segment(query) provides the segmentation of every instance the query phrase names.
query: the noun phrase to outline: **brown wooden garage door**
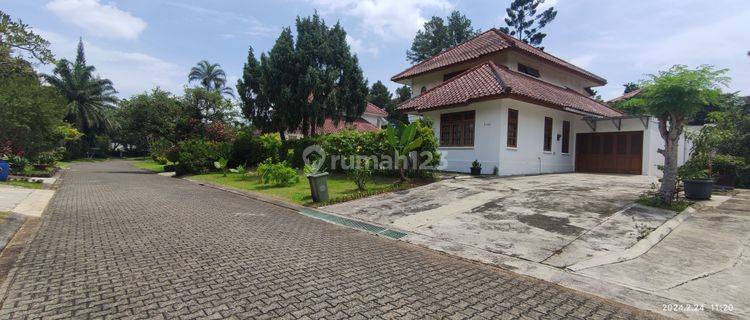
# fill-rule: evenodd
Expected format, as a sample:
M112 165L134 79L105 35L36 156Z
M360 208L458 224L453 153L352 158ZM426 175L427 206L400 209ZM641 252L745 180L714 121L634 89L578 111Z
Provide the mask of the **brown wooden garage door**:
M576 135L576 172L582 172L609 173L642 174L643 131L636 131L634 132L590 133L580 133Z

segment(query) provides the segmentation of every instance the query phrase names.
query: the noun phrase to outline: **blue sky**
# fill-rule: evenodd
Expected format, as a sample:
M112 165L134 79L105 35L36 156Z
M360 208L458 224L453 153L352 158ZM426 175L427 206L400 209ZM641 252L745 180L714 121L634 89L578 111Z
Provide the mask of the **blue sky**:
M433 15L446 16L453 8L462 11L482 30L504 25L505 8L511 0L463 0L283 0L273 1L217 0L210 1L158 0L3 0L2 10L30 25L52 43L52 48L57 57L73 57L77 37L83 37L89 63L94 64L101 76L112 79L122 98L159 86L179 94L186 84L188 69L201 59L222 64L233 86L241 72L248 46L253 46L257 52L269 50L283 26L292 26L297 15L311 15L316 9L331 24L339 20L347 31L350 45L358 55L369 84L379 79L394 90L397 86L388 79L409 65L404 56L414 35L424 21ZM546 28L548 35L544 43L547 51L606 78L610 84L597 89L604 98L613 98L622 93L622 83L637 80L677 63L693 66L708 64L730 69L733 81L729 90L750 94L750 60L746 53L750 48L750 7L745 0L706 1L688 0L636 1L574 0L547 0L546 5L553 5L558 11L557 19ZM48 71L50 66L39 66L40 71Z

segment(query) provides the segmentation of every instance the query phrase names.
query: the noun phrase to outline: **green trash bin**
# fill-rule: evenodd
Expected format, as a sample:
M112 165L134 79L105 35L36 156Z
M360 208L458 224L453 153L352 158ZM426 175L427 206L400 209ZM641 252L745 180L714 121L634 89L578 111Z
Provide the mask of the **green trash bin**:
M307 176L310 186L312 198L314 202L319 202L326 201L329 199L327 183L327 179L328 173L324 172L322 173L313 174Z

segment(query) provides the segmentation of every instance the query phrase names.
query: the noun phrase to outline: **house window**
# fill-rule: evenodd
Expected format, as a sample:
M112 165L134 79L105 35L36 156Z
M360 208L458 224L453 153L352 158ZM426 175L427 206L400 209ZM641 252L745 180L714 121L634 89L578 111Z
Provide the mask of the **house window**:
M570 137L570 122L568 121L563 121L562 124L562 153L566 154L569 153Z
M514 109L508 109L508 113L507 136L507 147L516 148L517 146L518 122L518 111Z
M440 143L442 147L459 146L474 146L475 111L468 111L466 112L452 113L442 114L440 120Z
M518 71L532 76L538 78L540 77L540 73L539 70L536 69L522 64L518 64Z
M427 90L426 86L422 86L420 90L420 95L426 92Z
M443 81L446 81L462 73L467 70L462 70L458 71L445 74L443 77Z
M552 130L553 122L552 118L548 117L545 117L544 122L544 139L543 143L544 147L544 151L551 151L552 147Z

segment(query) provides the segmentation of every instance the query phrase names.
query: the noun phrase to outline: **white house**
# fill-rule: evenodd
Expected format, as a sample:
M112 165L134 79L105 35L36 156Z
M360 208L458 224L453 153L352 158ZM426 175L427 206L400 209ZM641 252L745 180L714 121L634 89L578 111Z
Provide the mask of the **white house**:
M366 106L365 110L361 118L372 124L378 128L382 128L384 126L388 124L387 117L388 115L386 111L377 106L373 104L368 102Z
M568 172L590 172L657 175L664 158L656 150L663 147L656 120L645 117L628 116L590 97L592 88L606 84L605 79L496 30L492 29L462 44L445 51L394 76L392 80L412 87L413 97L398 107L410 114L420 115L432 120L443 158L447 163L446 171L467 172L475 159L482 163L482 172L489 175L496 166L500 175L511 175ZM688 154L685 143L681 143L681 164Z

